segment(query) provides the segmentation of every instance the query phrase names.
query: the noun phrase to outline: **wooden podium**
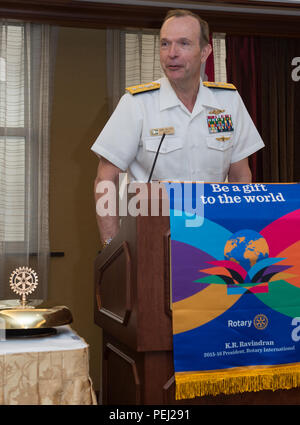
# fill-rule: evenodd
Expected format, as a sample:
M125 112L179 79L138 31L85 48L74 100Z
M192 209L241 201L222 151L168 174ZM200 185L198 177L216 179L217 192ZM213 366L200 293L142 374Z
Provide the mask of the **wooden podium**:
M250 404L300 404L300 389L287 390L251 392L227 396L223 395L202 397L186 400L175 401L175 386L172 347L172 325L170 271L170 234L169 217L161 214L161 207L159 216L123 216L118 236L95 259L95 289L94 320L103 330L103 377L102 388L103 404L114 405L149 405ZM153 197L149 196L147 200L150 212ZM150 196L150 184L145 184Z

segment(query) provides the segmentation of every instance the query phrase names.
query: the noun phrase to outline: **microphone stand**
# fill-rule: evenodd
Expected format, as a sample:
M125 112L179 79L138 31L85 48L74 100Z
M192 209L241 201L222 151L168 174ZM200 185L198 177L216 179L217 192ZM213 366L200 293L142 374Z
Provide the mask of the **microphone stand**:
M153 163L151 171L148 179L148 184L151 180L151 179L154 169L157 159L162 143L166 135L164 132L160 141L159 146L156 153Z

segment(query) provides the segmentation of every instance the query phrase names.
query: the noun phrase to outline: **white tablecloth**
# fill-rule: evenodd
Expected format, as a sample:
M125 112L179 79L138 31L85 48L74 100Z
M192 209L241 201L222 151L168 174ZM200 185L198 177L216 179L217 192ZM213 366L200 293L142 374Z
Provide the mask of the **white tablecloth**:
M57 334L52 336L33 338L10 338L0 341L0 404L4 405L19 404L24 405L47 404L66 405L64 404L80 405L97 404L95 395L89 375L89 353L87 343L68 326L57 327Z

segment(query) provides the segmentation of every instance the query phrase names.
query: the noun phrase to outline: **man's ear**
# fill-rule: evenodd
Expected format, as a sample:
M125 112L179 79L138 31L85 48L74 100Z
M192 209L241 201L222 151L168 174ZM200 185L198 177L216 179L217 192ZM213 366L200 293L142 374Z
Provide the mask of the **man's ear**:
M208 44L204 46L201 50L201 63L204 63L207 59L211 53L212 52L212 48L211 44Z

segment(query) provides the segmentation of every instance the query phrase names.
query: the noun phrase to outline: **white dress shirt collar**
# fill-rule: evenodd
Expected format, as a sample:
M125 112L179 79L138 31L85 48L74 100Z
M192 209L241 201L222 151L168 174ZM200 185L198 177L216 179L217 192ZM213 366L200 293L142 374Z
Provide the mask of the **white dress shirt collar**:
M159 80L160 84L160 111L174 107L183 105L179 98L178 98L169 81L166 77ZM193 111L193 115L198 113L202 110L204 106L221 109L221 107L212 89L208 88L203 85L202 79L200 79L200 84L198 93L197 97Z

